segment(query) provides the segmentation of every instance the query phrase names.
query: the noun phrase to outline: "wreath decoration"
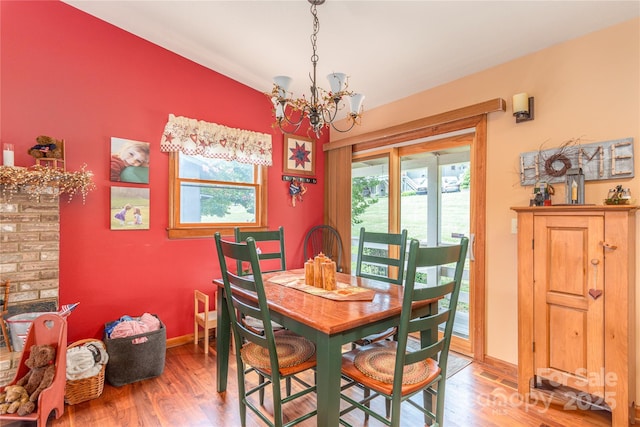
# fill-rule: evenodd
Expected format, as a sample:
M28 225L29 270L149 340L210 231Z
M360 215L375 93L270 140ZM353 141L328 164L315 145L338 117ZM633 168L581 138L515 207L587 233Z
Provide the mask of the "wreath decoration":
M546 174L553 177L560 177L565 175L568 169L570 169L572 165L570 159L565 155L561 153L556 153L551 156L545 161L544 168ZM562 162L563 166L561 169L555 169L553 165L557 161Z

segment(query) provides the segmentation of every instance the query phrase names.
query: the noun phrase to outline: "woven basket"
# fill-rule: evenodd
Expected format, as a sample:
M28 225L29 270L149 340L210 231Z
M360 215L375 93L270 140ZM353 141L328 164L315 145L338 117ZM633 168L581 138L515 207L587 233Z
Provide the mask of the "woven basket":
M91 377L75 380L67 380L65 388L65 402L70 405L72 405L94 399L99 397L103 391L106 365L102 365L100 372L98 374ZM102 341L94 339L83 339L85 340L80 340L68 346L68 348L78 347L91 342L98 342L102 344Z

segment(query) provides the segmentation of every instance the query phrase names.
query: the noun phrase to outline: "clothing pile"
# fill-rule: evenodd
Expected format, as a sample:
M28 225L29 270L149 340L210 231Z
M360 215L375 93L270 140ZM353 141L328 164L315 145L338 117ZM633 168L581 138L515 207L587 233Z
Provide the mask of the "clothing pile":
M75 347L67 348L66 375L67 380L77 380L92 377L99 374L103 364L104 366L108 361L108 355L104 344L100 341L94 341Z
M158 318L153 315L145 312L142 316L135 318L126 315L121 317L120 319L108 325L105 329L106 336L111 339L128 337L142 334L160 329L160 322ZM148 337L139 337L132 340L133 345L148 341Z

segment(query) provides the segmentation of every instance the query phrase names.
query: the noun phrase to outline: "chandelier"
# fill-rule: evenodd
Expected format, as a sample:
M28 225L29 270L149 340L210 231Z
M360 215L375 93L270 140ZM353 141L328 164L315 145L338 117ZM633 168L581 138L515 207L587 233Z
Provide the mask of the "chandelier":
M310 74L311 84L311 92L309 100L304 95L300 98L293 98L289 88L292 79L287 76L274 76L274 86L272 92L266 94L272 99L276 121L274 126L278 126L283 133L293 133L297 131L306 117L316 137L320 137L323 127L329 125L338 132L346 132L350 130L359 122L364 95L355 93L348 90L348 77L343 73L332 73L327 76L330 86L330 92L318 87L316 83L316 70L318 59L316 42L319 29L319 22L316 7L323 4L326 0L308 0L311 5L311 12L313 19L313 32L311 36L312 52L311 60L313 68L312 74ZM345 98L349 101L350 111L347 116L347 129L338 129L334 123L338 117L338 112L344 108L346 103Z

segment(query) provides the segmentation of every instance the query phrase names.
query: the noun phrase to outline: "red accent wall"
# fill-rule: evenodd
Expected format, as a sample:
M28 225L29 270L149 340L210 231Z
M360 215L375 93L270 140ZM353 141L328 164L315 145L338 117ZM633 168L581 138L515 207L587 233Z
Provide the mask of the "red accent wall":
M0 3L0 85L0 142L13 143L16 148L16 166L31 166L35 160L26 154L39 134L65 139L67 170L79 170L84 163L94 173L97 190L89 194L84 205L79 197L68 203L64 197L61 202L60 251L60 304L81 302L69 318L69 341L102 336L104 323L126 314L136 316L145 312L156 313L166 325L168 338L189 334L193 331L193 289L214 291L210 280L220 276L213 239L168 240L166 230L168 223L168 155L159 150L161 136L169 113L273 135L274 164L269 171L268 216L269 228L285 225L288 267L302 267L302 241L308 229L323 221L323 157L321 144L317 144L317 185L309 185L303 202L292 208L288 195L288 184L281 180L283 134L271 128L272 118L269 100L261 93L60 2L4 2ZM150 231L110 231L109 140L113 136L151 143L150 184Z

